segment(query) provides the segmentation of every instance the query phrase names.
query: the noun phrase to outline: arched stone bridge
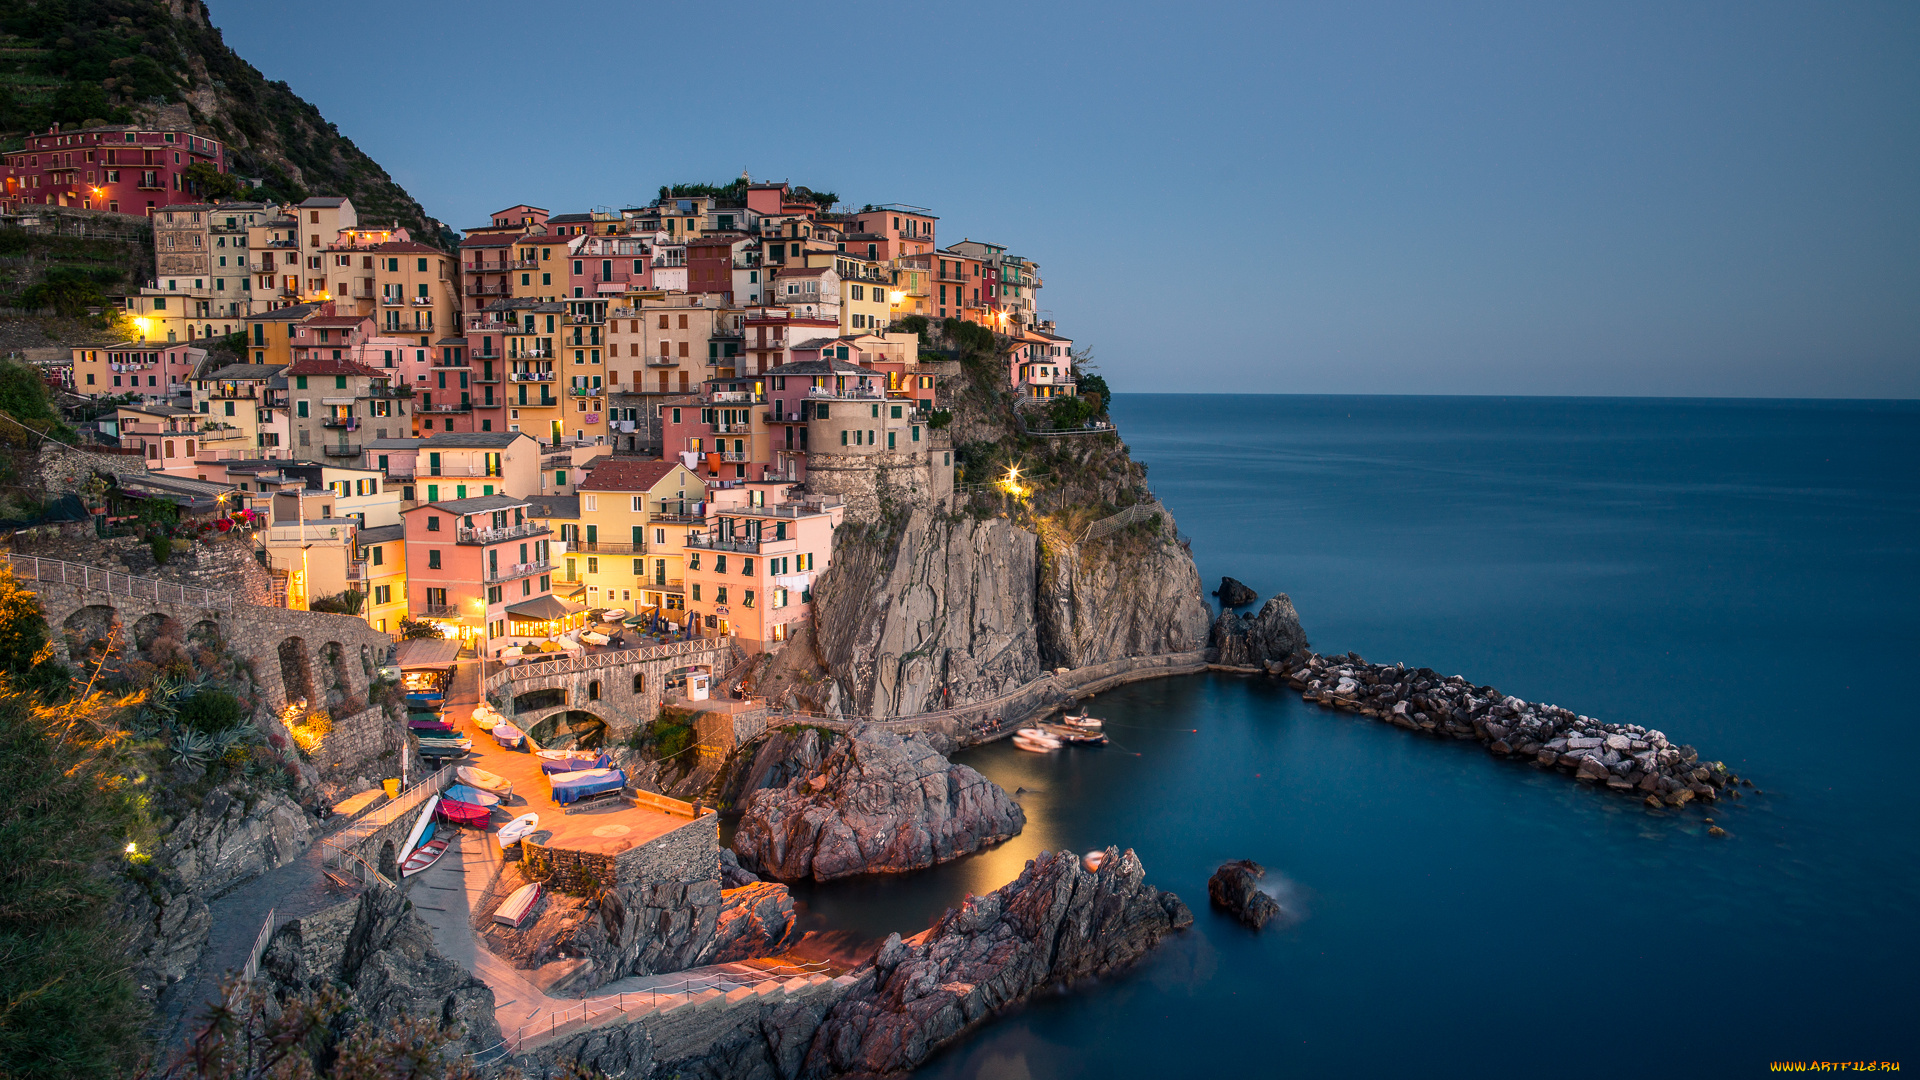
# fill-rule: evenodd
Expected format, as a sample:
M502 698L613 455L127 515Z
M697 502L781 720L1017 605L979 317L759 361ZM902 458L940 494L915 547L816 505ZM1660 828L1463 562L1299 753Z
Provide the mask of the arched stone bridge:
M549 719L572 712L586 713L606 723L608 741L618 741L654 718L666 697L665 684L670 673L689 667L707 668L717 676L735 665L740 654L731 638L703 638L654 646L573 656L490 669L483 692L504 707L510 705L514 723L528 732Z

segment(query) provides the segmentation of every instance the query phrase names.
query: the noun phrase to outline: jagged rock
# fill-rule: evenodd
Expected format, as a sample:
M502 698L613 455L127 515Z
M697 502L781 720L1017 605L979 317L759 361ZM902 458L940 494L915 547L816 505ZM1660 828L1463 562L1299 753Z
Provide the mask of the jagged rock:
M1209 637L1209 646L1219 651L1218 662L1225 665L1263 667L1294 659L1308 649L1308 642L1289 596L1280 594L1267 601L1256 616L1242 616L1226 610L1213 622ZM1354 688L1337 692L1348 693Z
M278 791L265 791L249 804L247 796L218 788L208 793L199 808L183 816L162 839L157 860L170 868L184 889L208 894L291 862L311 843L313 823L297 804Z
M787 886L757 881L752 884L722 891L722 906L715 930L711 954L703 958L703 963L714 964L743 960L776 954L785 945L794 925L794 906Z
M1025 822L1023 810L1001 789L971 768L954 765L917 736L903 736L866 724L834 743L815 776L794 779L785 788L760 790L750 797L733 842L742 863L782 879L814 878L824 880L869 872L899 872L932 866L1018 834Z
M1166 933L1192 925L1192 915L1178 898L1144 883L1144 871L1134 852L1110 850L1100 870L1088 873L1073 852L1045 853L1028 863L1018 879L994 893L970 899L960 910L947 912L930 931L907 942L894 935L883 946L845 999L831 1009L813 1036L801 1075L810 1077L898 1074L919 1066L941 1046L1042 988L1129 967L1154 947Z
M760 881L759 876L741 866L735 853L731 849L723 848L720 851L720 875L723 889L737 889Z
M1220 599L1221 607L1229 609L1248 606L1258 601L1258 595L1252 588L1231 577L1222 577L1220 586L1211 594Z
M431 929L415 914L407 900L395 890L373 887L356 898L308 917L289 921L275 932L262 958L261 972L276 995L284 999L330 983L351 991L351 1013L358 1022L383 1025L400 1014L434 1018L444 1027L459 1027L469 1053L494 1046L500 1041L493 993L485 983L436 950Z
M1282 913L1277 902L1258 888L1258 881L1266 874L1263 866L1250 860L1238 860L1223 864L1208 881L1208 892L1212 904L1232 914L1243 923L1257 930Z

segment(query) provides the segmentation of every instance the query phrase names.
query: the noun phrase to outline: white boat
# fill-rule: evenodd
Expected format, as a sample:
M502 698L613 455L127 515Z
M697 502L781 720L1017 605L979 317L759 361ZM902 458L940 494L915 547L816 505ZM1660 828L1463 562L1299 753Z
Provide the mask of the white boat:
M482 731L490 731L505 718L502 715L488 706L483 704L474 709L471 715L472 722Z
M514 819L501 827L497 834L498 843L504 847L517 843L529 835L538 827L539 817L537 813L528 813Z
M501 800L499 796L483 790L462 784L457 784L449 787L444 793L444 797L452 800L490 808L499 804Z
M516 890L494 913L494 921L518 929L528 918L541 897L541 887L539 883L529 883Z
M1017 747L1034 752L1048 752L1061 749L1063 744L1059 739L1036 728L1023 728L1017 730L1012 740Z
M586 756L584 752L575 750L540 750L535 752L536 756L550 760L564 760Z
M1103 729L1103 720L1091 717L1082 712L1078 714L1067 714L1063 716L1061 721L1065 726L1083 730L1095 731Z
M456 776L460 782L477 789L493 793L503 798L512 796L512 787L511 782L496 774L475 767L461 766L456 768Z
M518 748L524 740L524 734L520 729L509 722L503 720L492 728L490 733L501 747L511 749Z
M581 633L580 640L598 646L605 646L610 640L607 636L596 631L589 630Z

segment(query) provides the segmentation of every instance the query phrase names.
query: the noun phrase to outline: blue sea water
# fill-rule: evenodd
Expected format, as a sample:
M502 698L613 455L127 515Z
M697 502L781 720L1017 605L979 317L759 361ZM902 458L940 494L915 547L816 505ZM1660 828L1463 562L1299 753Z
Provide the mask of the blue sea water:
M1206 675L1134 685L1095 700L1117 747L1034 756L1000 743L958 756L1019 796L1030 825L1000 848L914 876L827 884L799 891L809 924L872 934L916 930L967 894L1003 885L1039 849L1133 846L1155 883L1186 898L1198 922L1129 975L1027 1004L929 1063L922 1076L984 1078L1239 1075L1460 1076L1757 1075L1779 1060L1920 1062L1920 813L1916 813L1920 592L1920 403L1878 402L1117 395L1112 406L1123 435L1188 538L1208 589L1229 573L1266 595L1289 592L1316 649L1431 667L1606 719L1654 726L1756 782L1760 793L1709 808L1665 812L1482 752L1321 709L1269 680ZM1261 861L1294 920L1255 936L1206 908L1205 879L1232 857ZM1708 838L1707 816L1731 834Z

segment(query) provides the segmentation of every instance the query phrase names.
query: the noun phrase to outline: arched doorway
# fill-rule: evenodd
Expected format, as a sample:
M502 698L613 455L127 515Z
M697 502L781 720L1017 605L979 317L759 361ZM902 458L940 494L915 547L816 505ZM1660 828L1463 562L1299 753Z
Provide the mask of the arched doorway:
M377 867L381 874L391 879L398 878L398 868L396 847L393 841L389 840L384 842L380 850L377 862Z
M315 691L312 668L307 649L302 638L295 636L284 639L277 648L284 696L288 703L305 702L309 706L314 705Z

